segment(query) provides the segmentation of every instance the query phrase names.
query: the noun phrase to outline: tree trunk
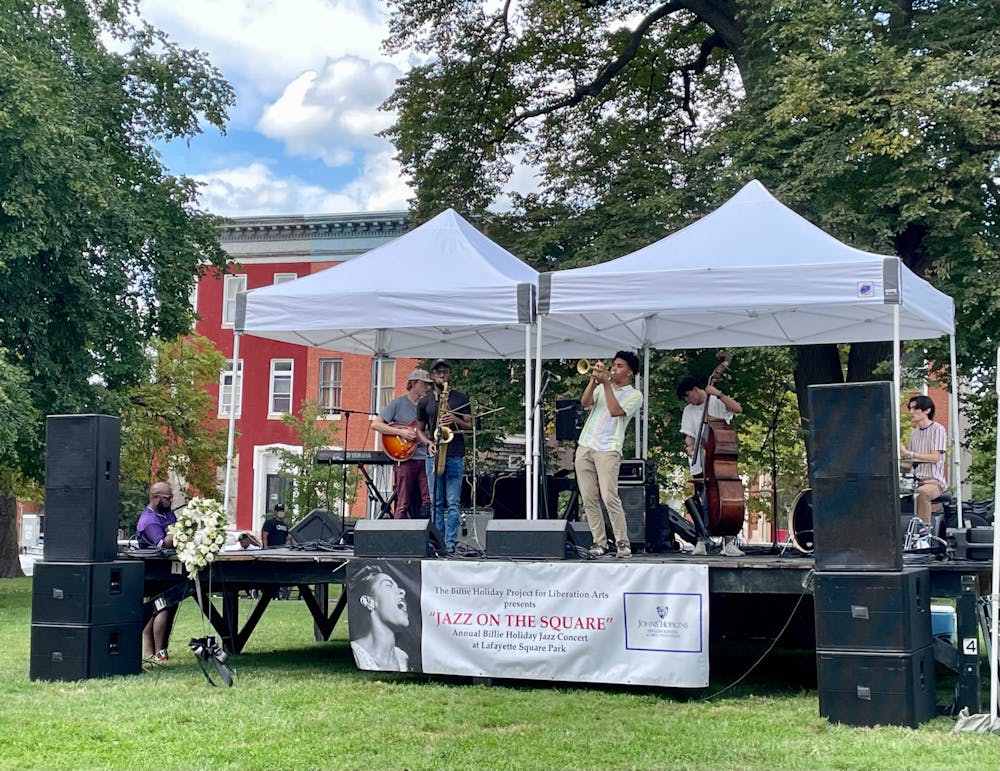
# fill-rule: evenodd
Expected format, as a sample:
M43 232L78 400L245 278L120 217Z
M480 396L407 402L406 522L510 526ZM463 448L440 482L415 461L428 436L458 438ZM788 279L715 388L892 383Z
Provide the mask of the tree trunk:
M16 500L12 493L7 491L0 495L0 578L17 578L25 576L20 565L18 545L19 541L16 525Z
M890 360L892 349L892 342L871 342L867 343L855 343L851 345L849 355L846 382L862 382L892 379L892 371L879 375L874 374L875 367Z

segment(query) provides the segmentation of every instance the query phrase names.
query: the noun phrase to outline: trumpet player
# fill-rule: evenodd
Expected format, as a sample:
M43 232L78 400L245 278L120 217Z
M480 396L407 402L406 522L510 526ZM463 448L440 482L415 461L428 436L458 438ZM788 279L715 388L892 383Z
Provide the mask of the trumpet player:
M431 375L435 387L417 404L417 433L420 441L427 447L428 455L425 465L431 496L432 517L437 528L444 536L448 552L453 552L458 538L462 483L464 472L465 440L462 432L473 428L469 396L451 388L452 367L447 361L439 359L432 366ZM438 453L446 453L443 470L437 459Z
M576 478L593 541L590 551L593 556L600 557L610 552L601 504L602 498L611 522L616 556L623 559L631 557L631 545L628 537L625 513L618 492L619 472L626 429L629 422L637 413L643 401L642 393L632 386L632 378L639 365L638 357L630 351L618 351L615 356L610 370L605 369L603 362L598 362L589 368L589 380L581 398L582 407L590 410L580 435L575 460Z

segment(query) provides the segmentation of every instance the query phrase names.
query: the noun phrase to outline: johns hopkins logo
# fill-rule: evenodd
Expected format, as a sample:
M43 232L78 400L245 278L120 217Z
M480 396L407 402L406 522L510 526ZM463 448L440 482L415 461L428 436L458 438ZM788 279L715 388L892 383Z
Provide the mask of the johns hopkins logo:
M656 608L656 612L660 619L665 619L668 614L668 606L664 605L658 605Z

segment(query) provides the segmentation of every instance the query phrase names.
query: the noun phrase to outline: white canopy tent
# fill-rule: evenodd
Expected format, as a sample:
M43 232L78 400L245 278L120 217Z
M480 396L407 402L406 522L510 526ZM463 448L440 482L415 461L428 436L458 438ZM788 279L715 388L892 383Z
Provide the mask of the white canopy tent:
M455 358L462 359L524 358L527 373L531 371L531 329L534 319L538 273L474 228L450 208L410 232L359 257L293 281L248 291L238 296L233 360L237 362L240 337L245 334L316 347L383 357ZM231 415L225 493L228 507L235 425ZM526 377L525 408L527 425L530 408L530 378ZM530 470L531 456L526 450L526 467Z
M900 394L899 340L951 336L952 395L957 395L953 300L910 271L898 257L873 254L845 245L782 204L754 179L718 209L679 231L633 253L596 266L540 274L537 338L556 341L544 346L549 355L606 355L620 349L669 349L840 343L893 340L896 401ZM960 480L957 400L952 397L953 480ZM648 412L641 431L643 453L648 449ZM577 342L589 339L589 354ZM648 405L648 382L643 384Z

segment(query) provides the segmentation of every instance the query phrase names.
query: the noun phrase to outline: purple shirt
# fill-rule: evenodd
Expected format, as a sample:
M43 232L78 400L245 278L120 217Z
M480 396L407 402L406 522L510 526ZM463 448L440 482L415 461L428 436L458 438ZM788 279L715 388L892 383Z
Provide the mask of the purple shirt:
M137 535L140 548L160 547L167 534L166 530L169 525L176 523L177 519L173 511L169 510L162 516L148 505L140 515L137 524Z

